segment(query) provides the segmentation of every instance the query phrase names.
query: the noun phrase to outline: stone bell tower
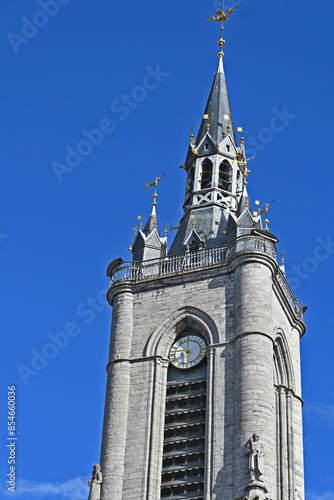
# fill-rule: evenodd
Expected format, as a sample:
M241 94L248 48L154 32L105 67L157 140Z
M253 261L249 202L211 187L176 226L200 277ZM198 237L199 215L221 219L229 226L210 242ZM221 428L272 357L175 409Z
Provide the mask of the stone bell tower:
M213 500L304 500L300 362L300 338L304 335L303 307L295 298L276 259L276 237L269 232L267 218L263 229L261 217L268 209L252 211L247 191L247 161L243 139L237 141L227 89L221 49L217 70L197 138L192 137L184 167L187 177L183 217L168 253L166 237L160 237L155 206L143 230L141 224L132 246L133 260L128 262L118 259L110 264L107 273L111 280L108 299L113 308L101 457L101 500ZM215 20L225 21L231 11L219 11ZM222 37L219 43L222 49L225 42Z

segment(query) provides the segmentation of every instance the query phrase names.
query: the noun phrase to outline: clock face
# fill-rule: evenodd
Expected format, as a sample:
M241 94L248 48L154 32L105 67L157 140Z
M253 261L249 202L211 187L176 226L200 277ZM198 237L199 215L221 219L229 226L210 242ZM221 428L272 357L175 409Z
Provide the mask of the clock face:
M204 340L200 337L196 335L186 335L177 340L172 346L169 353L169 358L171 363L176 367L181 369L185 369L192 368L203 360L205 356L206 352L206 344Z

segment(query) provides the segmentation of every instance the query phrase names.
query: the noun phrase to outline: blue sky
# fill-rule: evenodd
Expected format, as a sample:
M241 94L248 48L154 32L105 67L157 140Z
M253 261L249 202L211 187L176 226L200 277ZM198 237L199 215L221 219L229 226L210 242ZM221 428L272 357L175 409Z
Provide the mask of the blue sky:
M0 498L9 498L4 490L8 464L6 405L8 385L17 385L17 497L27 499L64 500L88 498L87 482L94 463L99 461L111 311L104 298L108 283L105 273L108 263L119 256L130 260L129 248L137 216L149 217L152 195L144 186L158 175L167 174L159 185L158 214L161 231L165 222L176 227L181 215L185 183L185 172L178 168L184 161L192 122L197 132L217 64L219 28L205 20L221 5L216 1L183 0L166 4L148 0L143 3L76 0L33 1L16 0L0 4L1 102L1 147L0 252L2 291L1 331L4 340L1 354L0 421ZM238 8L226 26L225 67L235 123L247 131L248 152L256 154L248 184L250 197L265 203L275 199L269 211L270 229L280 240L278 248L285 251L287 274L298 299L310 308L304 316L308 331L301 342L304 409L305 469L307 500L334 500L333 450L334 436L333 294L331 288L334 266L334 234L332 216L331 155L333 105L332 28L334 4L329 0L294 2L270 2L263 0L234 0ZM279 131L272 129L273 118L278 115L284 117ZM41 352L47 352L48 360L40 360Z

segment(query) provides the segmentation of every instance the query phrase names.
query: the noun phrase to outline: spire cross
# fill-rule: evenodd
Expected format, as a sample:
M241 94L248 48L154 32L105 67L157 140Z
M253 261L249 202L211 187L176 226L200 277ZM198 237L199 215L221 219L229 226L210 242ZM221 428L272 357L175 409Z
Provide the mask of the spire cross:
M208 17L208 21L212 20L216 22L221 22L221 37L218 43L220 47L219 58L223 58L224 55L223 48L225 44L224 35L223 30L224 32L224 22L228 20L228 16L237 8L235 7L234 7L225 12L224 9L224 3L223 6L223 10L218 11L215 13L218 17L212 16Z

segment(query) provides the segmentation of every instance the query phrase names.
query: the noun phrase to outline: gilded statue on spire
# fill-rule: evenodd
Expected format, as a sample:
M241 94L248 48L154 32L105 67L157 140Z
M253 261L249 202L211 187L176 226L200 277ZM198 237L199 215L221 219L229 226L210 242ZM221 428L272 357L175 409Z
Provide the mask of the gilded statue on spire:
M231 13L238 7L233 7L226 12L224 12L224 10L217 11L215 14L219 17L210 16L207 21L211 20L215 20L213 21L218 22L222 21L223 22L227 20L230 13Z
M220 47L219 58L222 58L224 55L223 48L226 42L225 42L223 34L224 28L224 22L229 19L228 18L231 13L236 9L236 7L232 7L232 8L226 11L222 10L218 11L215 13L217 17L213 16L208 17L208 21L212 20L216 22L221 22L221 37L218 43Z

